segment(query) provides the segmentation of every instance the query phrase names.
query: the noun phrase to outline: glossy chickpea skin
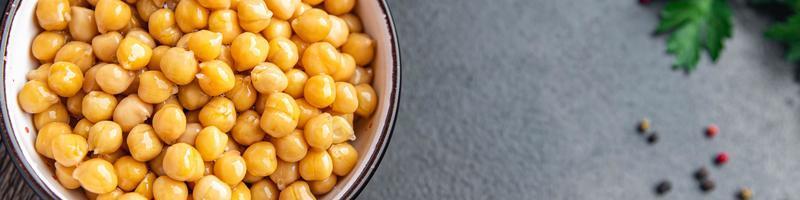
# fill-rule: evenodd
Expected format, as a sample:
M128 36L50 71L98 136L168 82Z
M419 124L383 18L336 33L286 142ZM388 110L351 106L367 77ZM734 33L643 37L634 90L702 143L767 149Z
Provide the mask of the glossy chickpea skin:
M303 2L301 2L295 9L295 10L291 18L293 19L298 17L303 14L307 11L312 9L313 7L307 3Z
M51 63L46 63L41 65L37 68L28 72L26 75L27 80L35 80L43 82L47 82L47 77L49 74Z
M290 38L292 35L292 30L291 26L289 22L285 20L273 17L270 21L270 23L261 33L264 37L270 41L274 40L274 39L283 37L284 38Z
M121 189L117 188L113 191L108 193L97 194L96 200L118 200L120 196L121 196L125 193Z
M315 6L324 2L326 0L302 0L302 2L307 4L311 6Z
M56 163L55 164L55 170L56 178L62 186L63 186L68 189L76 189L80 188L80 182L74 178L73 177L72 175L74 171L75 167L66 167L60 164Z
M38 113L42 112L46 110L51 106L59 101L58 95L49 89L46 83L36 80L31 80L26 83L20 91L18 97L19 104L23 111L30 113Z
M342 19L333 15L329 16L331 24L331 30L328 34L323 41L327 42L331 44L335 47L341 47L346 41L350 33L349 28L346 22Z
M82 91L77 92L74 96L67 98L66 107L69 112L69 114L78 118L82 118L82 100L86 93Z
M275 172L269 176L271 180L275 183L278 189L282 190L286 188L290 184L294 182L300 178L298 167L296 162L286 162L279 159L278 162L277 168Z
M363 31L363 28L362 23L359 17L351 13L350 13L339 16L341 18L345 21L351 33L359 33Z
M143 195L138 193L130 192L131 193L126 193L122 195L117 199L119 200L147 200L147 198Z
M194 81L189 84L181 86L177 96L179 100L181 105L185 108L189 110L195 110L203 107L211 98L210 96L203 92L203 91L198 84L197 81Z
M37 20L39 26L48 31L57 30L62 30L66 29L69 22L71 18L70 13L70 4L68 0L42 0L37 3L35 12Z
M120 148L123 140L123 136L122 131L119 125L113 122L109 121L100 121L92 126L89 132L88 139L89 150L91 150L96 154L107 154L115 152Z
M197 2L202 6L209 9L215 9L213 10L220 9L226 9L230 7L231 7L231 0L198 0Z
M356 163L358 159L358 152L353 146L348 143L333 144L328 150L328 152L332 160L333 166L333 172L335 175L344 176L348 174L352 170Z
M152 104L160 103L165 101L170 98L170 96L176 92L177 86L169 80L167 78L162 72L158 71L147 71L139 75L139 85L137 94L140 99L144 102Z
M297 47L301 62L298 63L298 65L302 66L302 57L306 49L311 43L309 43L305 41L298 36L296 35L292 35L290 38L290 39Z
M131 37L127 37L121 41L117 50L116 55L120 64L124 69L129 70L138 70L144 68L149 62L151 58L152 54L152 47L136 38Z
M139 40L141 42L152 49L153 48L157 47L156 42L148 32L140 28L135 28L129 31L128 31L125 37L126 38L131 38Z
M67 62L72 63L76 65L80 68L82 72L87 70L95 64L95 58L93 52L92 46L90 44L78 41L73 41L63 45L56 54L54 60L56 62Z
M235 66L235 62L232 57L231 53L231 49L229 45L224 45L220 54L216 59L224 62L230 66Z
M319 42L309 45L303 53L302 59L301 61L306 73L311 76L323 74L331 75L335 73L342 63L342 55L338 52L334 46L329 43L325 42Z
M352 55L355 61L358 66L363 66L369 64L373 60L375 51L375 41L369 36L365 34L361 33L354 33L349 35L348 39L342 47L342 52Z
M266 133L263 132L260 127L260 119L259 114L252 110L248 110L239 114L236 123L233 127L231 131L231 135L236 142L243 145L249 145L263 140Z
M331 106L332 110L339 113L351 113L355 112L358 107L358 99L356 87L351 84L346 82L335 82L336 92L335 99Z
M326 194L331 191L336 184L337 182L337 177L336 175L332 175L327 178L319 181L314 181L308 182L312 194L317 195L322 195Z
M165 176L157 177L153 183L153 188L152 190L154 199L188 199L189 191L185 183L181 181L174 180L169 177Z
M163 145L158 136L150 125L146 124L139 124L130 130L127 136L127 140L126 144L132 158L138 161L143 162L149 161L153 159L159 155L163 148Z
M156 11L161 8L161 5L157 5L153 0L137 0L135 4L138 16L145 22L149 22L149 19L150 15Z
M94 77L96 83L99 87L103 91L109 94L119 94L127 90L129 86L133 83L137 75L133 72L125 69L119 65L115 64L105 64L97 69L97 73Z
M295 98L299 98L303 97L304 87L308 79L308 75L304 71L296 69L291 69L285 73L288 80L288 84L284 91L286 93L290 95Z
M309 187L309 186L306 182L302 181L297 181L288 186L288 187L280 192L280 196L279 199L284 200L302 200L315 199L315 198Z
M276 152L274 147L275 146L268 142L259 142L251 145L244 151L243 156L246 163L246 168L248 173L257 176L267 176L272 174L276 170L277 166L277 161Z
M154 111L152 105L142 101L136 94L132 94L122 99L118 104L113 114L113 121L118 123L121 127L124 132L130 131L133 127L144 123L146 119L151 117Z
M42 155L48 158L54 158L52 150L52 144L54 139L61 135L66 134L70 134L70 128L68 124L59 122L53 122L48 124L47 124L39 130L37 134L36 139L34 146L37 152Z
M154 182L157 177L158 176L151 172L148 172L143 179L142 179L134 190L134 192L138 193L145 197L147 199L152 199L153 197L153 188Z
M104 33L110 31L114 31L121 30L127 26L131 20L132 16L132 12L130 6L123 2L119 0L99 0L95 7L95 17L97 24L99 32Z
M202 108L199 114L199 119L201 123L205 126L215 126L223 132L229 132L235 124L237 114L234 106L232 102L227 98L218 96L214 98Z
M311 181L316 181L323 180L328 177L332 175L333 169L333 162L331 157L327 151L321 150L311 150L298 164L299 168L299 172L301 176L304 180Z
M275 65L271 63L261 63L253 69L250 73L251 80L253 85L258 92L266 94L269 94L282 91L288 86L288 80L285 74Z
M241 183L234 186L231 189L231 200L249 200L252 198L250 189L249 189L245 183Z
M290 95L283 93L273 93L267 99L264 112L261 117L260 126L266 133L273 137L282 137L292 132L296 128L299 119L300 111L294 99Z
M356 66L354 58L350 55L345 53L340 54L342 55L341 63L333 74L331 74L335 81L349 81L351 78L355 73L357 66Z
M199 133L203 128L201 124L195 123L190 123L186 125L186 131L178 138L177 142L180 143L184 143L188 144L192 146L195 146L195 142L197 137Z
M181 38L183 34L177 25L175 15L173 11L169 9L159 9L150 15L148 26L149 32L153 37L155 39L164 45L175 45L180 38Z
M194 200L212 199L227 200L231 199L231 190L229 186L214 175L208 175L199 180L194 186L192 196Z
M153 50L153 54L150 61L148 65L148 69L151 70L160 70L160 63L161 59L166 52L166 51L170 49L171 47L163 45L156 47Z
M52 91L60 96L65 97L70 97L74 95L81 89L83 81L83 74L78 66L72 63L66 62L57 62L51 65L47 80L48 86Z
M277 156L282 160L289 162L295 162L299 161L307 155L309 147L307 143L301 130L295 130L290 134L280 138L273 138L272 141L275 146Z
M104 154L95 154L90 157L94 158L99 158L107 161L113 163L120 158L126 155L124 149L117 149L119 150L110 153Z
M217 58L221 54L222 50L222 34L213 32L206 30L202 30L191 34L191 36L188 40L188 49L195 53L196 58L202 61L211 61Z
M112 62L110 63L116 62L116 53L120 43L124 37L120 33L116 32L108 32L95 37L92 40L92 47L94 54L96 58L104 62Z
M304 136L306 140L310 147L319 150L324 150L329 148L333 142L333 117L327 113L323 113L310 119L306 124L304 130Z
M306 83L304 89L304 97L307 102L311 105L318 108L323 108L327 107L332 104L335 100L336 96L336 90L335 83L332 77L328 75L323 74L312 76Z
M179 106L169 105L165 106L156 112L152 120L154 130L161 140L168 144L174 143L181 135L185 131L186 127L186 118L184 112Z
M332 24L328 15L325 11L318 9L312 9L305 12L290 22L294 31L299 37L308 42L315 42L323 40L328 34L331 30Z
M82 113L85 118L92 122L97 122L105 120L111 119L113 112L117 105L117 99L112 95L99 91L92 91L85 95L82 102Z
M113 191L117 188L118 180L114 167L110 162L97 158L93 158L79 164L73 172L73 177L79 181L82 188L90 192L98 194L108 193Z
M124 191L130 192L134 190L140 182L144 179L147 174L148 170L146 164L138 161L129 156L123 156L117 160L114 164L118 178L118 187Z
M185 33L189 33L207 26L209 18L209 11L194 0L180 0L175 9L176 22L179 28Z
M62 103L56 103L46 109L42 112L34 114L33 117L34 126L37 130L42 128L45 125L52 122L60 122L69 124L70 118L66 108Z
M267 7L274 13L275 17L283 20L287 20L291 18L295 11L295 9L299 6L300 2L300 0L265 0Z
M356 0L325 0L324 6L326 11L331 14L335 15L339 15L347 13L349 13L353 8L355 6Z
M85 138L75 134L60 134L52 139L51 145L51 149L54 158L58 164L68 167L74 166L84 159L88 152L88 145Z
M271 200L278 199L280 192L276 186L273 182L267 179L263 179L254 183L250 189L252 199L257 200Z
M198 63L191 51L188 51L178 47L176 47L168 50L161 59L160 64L161 70L168 79L174 83L180 85L184 85L189 83L194 79L196 74L199 72Z
M352 125L352 121L342 116L333 116L332 120L333 132L333 144L337 144L357 139L356 138Z
M72 128L72 133L79 135L85 138L88 138L89 132L91 128L94 124L88 120L84 118L77 122L77 123L73 129Z
M232 42L231 47L231 55L237 65L235 67L237 71L243 71L251 69L260 63L266 61L269 51L269 44L267 40L260 36L249 32L246 32L236 37Z
M297 99L296 102L297 103L301 113L299 119L298 124L298 128L303 128L311 118L315 117L320 114L323 113L319 109L311 105L304 100L306 99Z
M354 85L367 84L371 84L373 75L372 68L356 67L355 71L351 77L348 82L349 82Z
M203 175L205 168L203 160L198 151L193 147L184 143L178 143L167 148L163 161L164 172L172 179L180 181L189 181L191 182L199 180Z
M228 136L216 127L212 126L209 126L202 129L198 134L195 141L195 145L200 155L204 161L213 161L220 157L223 153L226 145L228 141Z
M223 10L217 10L211 13L209 17L208 24L208 30L215 32L222 33L223 37L223 44L231 44L237 36L241 34L242 30L239 23L238 16L236 12L232 10L225 9Z
M200 73L197 74L197 80L198 84L203 91L210 96L217 96L229 91L235 86L235 77L233 71L225 62L216 60L212 61L204 62L199 65L200 69Z
M293 68L297 63L299 59L299 55L298 50L296 46L292 41L287 38L282 37L278 37L270 41L270 49L268 57L268 61L272 62L277 66L283 71L287 71Z
M251 78L248 76L236 75L235 83L233 88L229 91L225 93L226 97L230 98L234 104L235 107L238 112L244 111L250 109L255 103L257 99L258 93L257 91L251 83Z
M237 5L238 18L241 26L245 31L257 33L265 29L270 23L273 14L267 7L263 0L241 0Z
M240 183L244 179L247 170L245 161L243 157L239 155L239 153L235 151L225 153L218 159L214 162L214 175L227 184L231 186L234 186Z
M377 105L378 101L377 96L374 90L371 85L367 84L361 84L356 86L357 95L359 103L355 113L362 117L369 117L374 111Z

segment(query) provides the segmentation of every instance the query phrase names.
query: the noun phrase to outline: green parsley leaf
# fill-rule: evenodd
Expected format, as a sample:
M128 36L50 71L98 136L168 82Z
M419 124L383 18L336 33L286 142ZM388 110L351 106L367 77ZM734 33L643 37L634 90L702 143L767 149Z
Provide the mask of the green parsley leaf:
M789 61L795 62L800 61L800 14L796 14L788 18L785 22L777 23L771 26L765 33L766 37L780 42L787 43L788 47L787 55L786 56Z
M700 53L704 48L715 63L718 59L721 52L724 48L724 41L732 36L731 10L726 0L671 0L661 12L661 21L656 30L657 33L661 33L672 32L667 41L667 52L676 56L676 61L673 67L677 69L682 69L689 72L695 69L700 57Z

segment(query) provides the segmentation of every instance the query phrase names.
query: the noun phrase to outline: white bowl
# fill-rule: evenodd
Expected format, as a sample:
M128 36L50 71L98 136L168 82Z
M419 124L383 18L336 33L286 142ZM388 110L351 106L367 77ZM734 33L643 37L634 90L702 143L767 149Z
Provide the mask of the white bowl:
M0 50L5 57L0 63L2 67L2 86L3 90L0 94L3 127L5 131L1 134L15 165L30 187L41 197L48 199L84 199L84 194L77 190L69 190L62 187L54 177L53 162L37 154L34 147L36 133L33 127L31 115L22 111L17 100L18 93L26 81L26 73L40 65L30 53L31 41L41 30L36 24L34 11L37 0L11 0L7 6L2 27L2 41ZM321 199L352 199L363 189L376 169L385 151L391 136L399 102L400 84L400 53L392 19L386 3L382 0L359 0L355 12L361 18L365 32L377 41L376 55L372 65L374 72L373 85L379 97L378 107L371 118L360 120L355 126L358 139L353 143L359 153L359 160L355 168L348 176L341 178L334 189Z

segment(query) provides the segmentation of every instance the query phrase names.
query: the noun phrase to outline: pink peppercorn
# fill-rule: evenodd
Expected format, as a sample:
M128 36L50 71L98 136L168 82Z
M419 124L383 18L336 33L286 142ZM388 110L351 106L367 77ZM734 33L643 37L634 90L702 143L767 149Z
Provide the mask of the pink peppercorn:
M719 127L715 124L711 124L707 127L706 132L706 136L710 138L712 138L717 135L719 131Z
M729 155L725 152L722 152L718 153L715 159L715 162L717 165L721 165L727 163L729 159Z

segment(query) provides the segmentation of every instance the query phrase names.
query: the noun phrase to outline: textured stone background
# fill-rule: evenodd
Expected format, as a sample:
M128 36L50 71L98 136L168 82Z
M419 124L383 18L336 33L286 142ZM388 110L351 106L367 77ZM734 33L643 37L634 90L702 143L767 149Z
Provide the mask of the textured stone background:
M635 0L468 0L389 0L397 25L403 56L403 95L394 135L383 163L359 199L727 199L731 199L740 186L752 186L758 199L800 199L800 123L800 88L794 80L796 66L783 61L780 46L761 37L768 20L743 4L741 0L734 0L736 30L719 63L712 65L705 58L698 70L689 76L669 69L673 59L664 53L664 39L649 34L656 24L658 3L648 7L639 6ZM709 166L713 155L719 151L727 151L733 156L729 164L720 168L711 167L711 177L718 182L717 189L709 194L701 193L690 174L699 166ZM635 123L642 117L649 117L662 139L651 147L634 130ZM653 185L661 179L673 180L674 190L663 198L656 198L652 193ZM714 141L702 137L702 128L709 123L718 123L723 131ZM2 178L14 178L7 171ZM20 182L5 180L6 185Z

